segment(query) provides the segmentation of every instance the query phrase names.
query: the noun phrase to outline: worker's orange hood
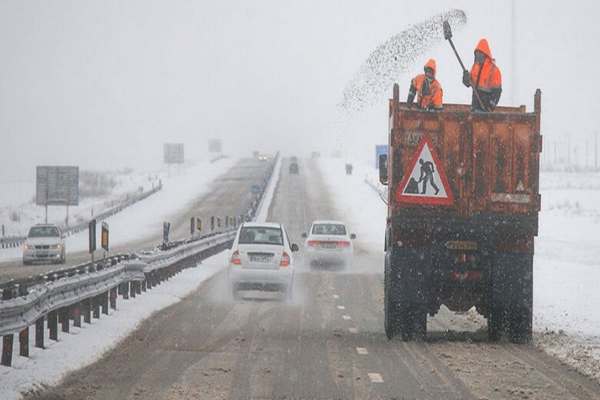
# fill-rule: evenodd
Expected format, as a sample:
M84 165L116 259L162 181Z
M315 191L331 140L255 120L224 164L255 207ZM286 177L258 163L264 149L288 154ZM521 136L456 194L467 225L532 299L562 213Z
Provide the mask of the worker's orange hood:
M425 65L424 68L431 68L433 71L435 77L437 70L436 65L436 61L433 59L429 59Z
M477 45L475 50L478 50L485 54L489 59L493 59L492 55L487 39L483 38L482 38Z

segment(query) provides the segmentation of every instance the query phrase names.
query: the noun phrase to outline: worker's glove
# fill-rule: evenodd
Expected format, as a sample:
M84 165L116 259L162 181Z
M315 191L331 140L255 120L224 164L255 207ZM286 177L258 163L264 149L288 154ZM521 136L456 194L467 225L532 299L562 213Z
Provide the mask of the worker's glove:
M471 85L471 77L469 72L465 70L464 72L463 70L463 83L466 87L470 87Z

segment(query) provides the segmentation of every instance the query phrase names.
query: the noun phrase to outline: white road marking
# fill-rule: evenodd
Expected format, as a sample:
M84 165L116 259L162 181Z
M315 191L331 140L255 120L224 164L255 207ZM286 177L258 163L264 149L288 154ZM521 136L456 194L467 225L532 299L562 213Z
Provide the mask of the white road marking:
M339 295L335 294L332 296L334 299L339 299Z
M363 355L368 355L368 350L366 348L360 347L356 347L356 350L358 354Z
M354 327L350 327L352 328L349 328L349 332L355 334L359 333L358 332L358 329Z
M341 317L345 320L351 320L351 317L348 315L344 315Z
M368 373L368 376L372 383L383 383L384 381L380 373Z
M345 306L339 305L336 307L340 310L345 310Z

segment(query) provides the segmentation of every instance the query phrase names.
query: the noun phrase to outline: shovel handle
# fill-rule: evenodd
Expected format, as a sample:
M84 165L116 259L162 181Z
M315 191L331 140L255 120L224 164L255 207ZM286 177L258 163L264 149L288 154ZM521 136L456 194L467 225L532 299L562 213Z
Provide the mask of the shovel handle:
M467 71L455 47L451 38L447 38L459 62L461 67L463 69L463 73ZM489 111L482 101L477 90L477 89L472 87L473 92L479 104L483 110L488 111Z

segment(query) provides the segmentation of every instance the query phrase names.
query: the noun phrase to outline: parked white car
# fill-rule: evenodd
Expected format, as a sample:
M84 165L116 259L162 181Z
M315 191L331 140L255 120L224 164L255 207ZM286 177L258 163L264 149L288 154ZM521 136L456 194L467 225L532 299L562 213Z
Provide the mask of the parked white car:
M288 299L292 298L294 275L294 252L298 251L298 245L290 243L286 230L280 223L244 223L239 228L231 249L228 271L228 275L234 297L238 299L238 292L244 290L280 291L285 292Z
M49 224L39 224L30 228L27 238L23 246L23 265L31 264L35 262L48 263L59 263L64 264L66 261L66 249L63 235L60 229L57 225Z
M353 245L352 241L356 238L356 234L350 234L345 224L339 221L314 221L311 226L309 233L304 233L301 237L306 238L305 245L305 263L310 266L321 265L340 265L351 266L353 257Z

